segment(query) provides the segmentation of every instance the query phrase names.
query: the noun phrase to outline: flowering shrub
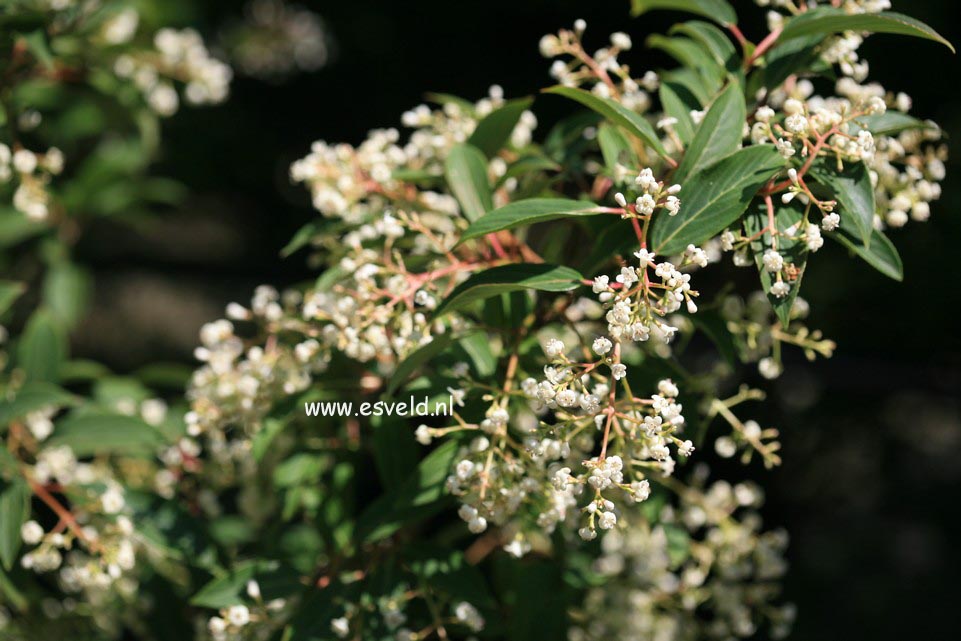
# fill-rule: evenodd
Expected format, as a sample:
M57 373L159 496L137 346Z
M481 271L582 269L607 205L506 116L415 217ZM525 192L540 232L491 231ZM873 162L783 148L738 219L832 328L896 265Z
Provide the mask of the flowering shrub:
M784 637L795 614L779 595L787 536L760 523L761 487L709 475L706 461L718 458L774 466L782 460L777 430L749 418L765 392L739 383L749 366L768 380L781 375L783 349L828 358L836 346L806 323L815 314L799 295L807 265L828 238L892 279L902 279L901 260L884 230L927 218L940 193L946 151L936 124L909 116L910 98L872 83L857 47L868 33L895 33L948 43L929 27L871 0L830 3L770 2L769 34L753 44L724 0L633 0L634 13L675 8L699 15L647 40L679 63L670 70L631 69L634 43L626 32L595 38L582 20L539 42L556 83L540 101L566 99L581 109L541 136L531 98L506 99L497 85L477 103L445 95L402 114L399 129L374 130L359 146L317 141L289 172L309 192L319 216L297 234L283 253L308 252L317 281L282 291L265 285L200 330L199 362L183 399L159 397L138 380L111 376L92 363L69 360L64 332L81 316L85 272L68 257L86 218L127 210L161 191L145 167L119 161L155 149L156 117L173 115L179 104L223 101L231 74L194 32L148 27L126 3L20 2L0 12L4 117L0 158L4 251L40 262L46 271L39 297L23 297L24 283L3 280L0 305L30 315L3 343L0 420L7 447L0 449L0 630L14 640L83 629L95 638L328 639L675 639ZM323 400L378 400L412 393L455 404L450 417L307 417L303 404ZM108 98L125 118L89 131L50 126L64 118L50 104L72 109ZM276 2L254 10L282 31L294 27ZM754 288L740 293L727 263L756 273ZM270 60L252 71L289 70ZM119 197L97 196L134 181Z

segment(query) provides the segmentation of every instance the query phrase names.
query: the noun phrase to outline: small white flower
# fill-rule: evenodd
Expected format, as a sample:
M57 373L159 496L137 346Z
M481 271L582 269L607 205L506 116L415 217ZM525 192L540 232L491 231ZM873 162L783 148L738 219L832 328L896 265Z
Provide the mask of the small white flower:
M608 353L612 348L612 342L608 338L604 337L598 337L593 341L592 348L595 353L599 355L604 355Z
M234 626L241 627L247 625L250 620L250 614L248 608L243 605L235 605L228 608L226 614L226 618L229 623Z
M34 545L40 542L44 534L44 530L40 524L32 519L22 524L20 531L23 542L29 545Z

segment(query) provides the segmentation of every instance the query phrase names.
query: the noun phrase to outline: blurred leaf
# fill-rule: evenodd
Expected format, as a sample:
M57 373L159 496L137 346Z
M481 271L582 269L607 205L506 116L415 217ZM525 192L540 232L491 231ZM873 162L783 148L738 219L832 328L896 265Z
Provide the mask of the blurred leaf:
M683 251L688 244L700 244L717 234L741 216L761 187L784 166L785 162L773 145L759 145L742 149L688 179L681 194L682 204L679 214L673 217L661 212L652 220L651 243L658 254L672 255Z
M292 569L272 561L261 560L240 562L230 570L215 578L198 591L190 600L191 605L207 608L218 609L241 603L247 600L245 593L247 583L251 580L257 580L264 599L285 598L298 591L301 586L299 574Z
M419 458L420 448L414 437L414 430L409 421L385 416L374 416L371 421L373 428L372 448L376 467L383 487L395 487L404 481L416 466ZM416 398L400 402L417 403Z
M608 173L613 178L616 174L618 165L629 167L635 167L639 165L633 148L621 129L607 122L602 122L599 127L597 139Z
M36 30L21 36L31 54L48 71L54 69L54 59L48 44L46 32L43 28Z
M906 130L921 129L929 129L934 128L932 124L915 118L905 113L890 109L882 114L874 114L857 118L856 122L862 125L874 135L894 135Z
M23 480L18 479L5 487L0 495L0 559L5 569L10 570L13 565L22 544L22 539L20 530L22 525L29 517L31 491Z
M526 289L555 292L569 291L578 287L583 277L571 268L546 264L518 263L491 268L473 275L455 288L436 309L435 318L445 313L461 309L472 302L490 297L501 293Z
M737 24L737 16L732 6L724 0L631 0L631 12L632 16L638 16L649 11L662 9L679 11L697 14L715 21L722 25Z
M17 365L24 370L28 380L56 382L59 378L60 368L67 355L67 342L63 329L46 308L40 308L30 317L18 346Z
M0 315L7 311L12 305L24 292L27 289L23 283L12 281L0 280Z
M20 212L8 207L0 207L0 249L13 246L36 235L40 234L47 230L46 225L30 221Z
M311 221L300 228L293 237L281 251L280 255L285 258L288 257L300 249L309 245L311 241L318 233L322 224L316 221Z
M88 306L93 287L93 281L88 271L66 260L55 261L48 270L43 283L43 299L46 306L60 323L68 329L74 327L84 315Z
M503 105L490 113L479 122L467 142L470 145L480 150L489 158L494 157L500 149L502 149L509 140L513 131L524 111L528 109L534 101L530 98L509 100Z
M80 399L54 384L45 382L29 382L17 391L16 396L9 400L0 400L0 431L4 430L11 421L18 419L32 412L51 407L57 409L78 404Z
M669 31L672 35L678 32L686 35L699 43L708 50L716 62L730 73L739 73L741 61L737 50L726 33L711 23L696 20L673 25Z
M392 397L398 388L406 382L408 378L433 358L440 354L455 341L456 337L449 334L442 334L433 338L430 342L411 353L402 360L390 376L385 394L386 397Z
M490 376L496 371L497 361L491 350L491 345L488 337L485 333L477 332L466 336L459 341L459 345L467 353L471 360L478 377L485 378Z
M603 212L603 208L588 201L548 198L537 198L513 202L490 212L471 223L461 236L458 244L470 239L484 236L489 233L561 218L598 215Z
M151 455L163 442L161 434L153 427L137 417L102 412L74 413L56 422L54 434L46 441L50 445L68 445L78 457L104 454Z
M738 358L736 346L732 335L728 328L723 316L716 311L708 309L702 309L689 317L696 328L704 333L716 346L722 358L733 368L738 364Z
M585 90L573 87L557 86L543 90L546 93L559 95L578 102L617 125L623 127L630 133L640 139L662 156L668 156L667 152L652 125L641 115L631 110L614 100L600 97Z
M487 174L487 161L482 152L473 146L461 144L454 147L450 152L445 162L445 175L450 189L460 204L466 218L471 221L475 221L493 208L492 194Z

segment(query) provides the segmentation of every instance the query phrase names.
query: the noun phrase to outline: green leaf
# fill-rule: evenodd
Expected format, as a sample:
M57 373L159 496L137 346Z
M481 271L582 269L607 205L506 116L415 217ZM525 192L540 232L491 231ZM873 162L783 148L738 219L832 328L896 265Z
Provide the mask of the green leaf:
M761 187L784 166L784 160L773 145L750 146L738 151L687 180L681 193L682 205L678 215L671 217L661 213L654 218L651 234L652 245L657 253L667 255L679 253L689 244L699 244L714 236L741 216Z
M535 198L510 203L491 212L474 221L463 233L458 244L470 239L484 236L487 234L520 226L562 218L589 216L604 213L604 208L588 201L551 198Z
M481 151L472 146L463 144L456 146L452 149L445 162L445 174L449 187L460 204L464 214L470 221L475 221L493 208L493 202L491 189L487 175L487 160Z
M708 309L702 309L690 316L695 328L701 331L714 343L723 359L733 368L738 364L738 355L733 336L729 330L726 322L722 315L716 311Z
M300 588L299 575L293 569L273 561L255 560L240 562L230 570L213 579L202 588L189 601L194 606L217 609L245 602L246 597L243 593L248 582L255 579L261 588L262 595L265 600L288 597Z
M903 264L897 249L888 237L878 230L873 230L870 246L866 246L858 237L840 229L835 232L824 234L829 238L833 239L853 252L874 268L886 276L899 282L903 280Z
M22 525L29 517L30 489L24 481L18 479L6 487L0 497L0 560L7 570L11 569L22 544L22 539L20 531Z
M492 351L488 336L482 332L477 332L464 337L459 341L459 345L467 354L470 358L476 372L479 377L484 378L491 376L495 372L497 365L497 360Z
M708 50L719 65L730 72L738 72L741 61L736 48L727 35L717 27L707 22L699 21L690 21L672 26L668 33L681 33L697 41Z
M40 308L32 315L27 324L18 347L17 365L23 369L28 379L38 381L49 381L54 382L58 380L60 368L67 355L67 341L63 329L48 310Z
M43 283L43 299L45 304L57 320L68 328L75 326L83 316L87 308L93 288L93 283L89 273L84 269L70 262L64 261L58 261L49 268Z
M433 513L440 507L439 501L446 495L445 484L460 445L454 440L447 440L422 460L412 474L401 484L372 503L357 519L356 538L361 541L372 542L386 538L406 523Z
M17 299L23 294L26 289L25 285L19 282L2 280L0 283L0 315L7 311Z
M954 52L954 47L950 42L928 25L909 16L893 12L847 14L843 10L830 7L820 7L788 20L780 37L781 42L804 36L815 34L832 34L850 31L898 34L926 39L941 43Z
M921 129L929 129L934 128L931 124L920 120L900 111L889 110L884 113L859 117L856 122L875 135L894 135L906 130Z
M699 76L708 95L714 95L722 85L726 72L715 60L711 52L698 42L687 37L667 37L659 34L655 34L648 37L646 43L649 48L662 50L680 63L683 67L695 70Z
M737 15L732 6L724 0L632 0L631 15L638 16L652 10L673 10L693 13L715 21L724 26L737 23Z
M820 56L820 47L823 37L815 35L795 39L780 45L766 53L763 57L764 67L760 72L752 76L752 82L750 86L753 91L749 91L747 95L753 95L759 88L755 83L760 82L762 86L771 89L777 88L790 76L810 69Z
M44 29L38 29L34 31L21 36L28 49L35 59L43 65L48 71L54 69L54 59L48 44L46 32Z
M683 101L674 88L677 86L670 83L663 82L660 86L659 91L659 98L666 114L674 118L678 121L674 128L682 142L686 145L690 143L694 136L694 124L690 114L692 107Z
M546 264L518 263L491 268L473 275L454 289L451 293L438 307L435 314L436 318L447 312L461 309L473 302L505 292L524 290L536 290L554 292L569 291L579 286L583 277L573 269L566 267Z
M608 173L612 177L616 176L617 166L635 167L639 164L634 151L629 141L621 129L607 122L602 122L599 127L597 139Z
M102 412L80 413L74 413L56 422L54 434L46 441L51 445L68 445L78 457L82 457L100 454L120 454L135 455L152 454L157 447L163 444L163 436L153 427L137 417Z
M76 405L79 401L77 397L56 385L45 382L28 382L20 389L12 400L0 400L0 432L4 429L10 422L38 410L50 407L59 408Z
M414 351L401 361L391 375L385 393L385 397L392 397L395 392L410 376L432 359L441 353L457 339L449 334L435 336L430 342Z
M383 487L396 487L406 479L417 465L421 449L414 437L414 430L409 421L394 417L374 416L371 421L373 427L372 450L377 471ZM420 402L419 397L404 402L411 404ZM409 408L413 412L413 407Z
M281 249L280 253L281 257L286 258L290 256L302 248L307 246L318 233L322 224L313 221L306 224L299 229L285 246Z
M732 83L717 96L704 117L675 174L674 181L683 185L688 177L697 174L738 149L741 145L743 124L746 117L746 108L740 85Z
M573 87L556 86L544 90L543 92L562 96L577 101L615 124L625 128L628 132L639 138L663 157L668 155L654 128L644 117L613 100L597 96L585 90Z
M489 158L493 157L509 141L513 131L524 111L528 109L533 102L532 98L509 100L502 106L490 113L479 122L467 142L481 151Z
M778 236L777 241L778 245L777 250L783 256L785 265L793 264L797 270L797 279L790 283L789 293L783 297L778 297L770 293L770 288L777 280L777 275L770 272L764 267L762 258L765 251L773 246L770 231L768 231L750 243L759 272L762 288L782 325L786 328L790 321L790 312L798 295L809 252L803 240L793 240L785 234ZM775 212L775 225L779 231L784 232L793 226L797 226L804 216L794 208L782 208ZM763 207L746 216L744 226L746 235L753 237L768 225L767 212Z
M827 188L839 205L840 228L852 232L857 232L865 245L869 247L874 228L875 204L875 195L869 171L864 162L848 162L842 170L838 170L836 162L833 158L818 158L811 165L808 174L819 184Z

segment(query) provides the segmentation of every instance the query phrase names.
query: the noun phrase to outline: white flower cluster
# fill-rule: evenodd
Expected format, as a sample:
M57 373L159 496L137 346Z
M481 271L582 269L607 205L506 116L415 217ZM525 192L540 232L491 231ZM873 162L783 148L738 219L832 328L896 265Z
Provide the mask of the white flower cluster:
M267 601L262 596L260 584L252 579L247 582L245 591L250 600L247 604L238 603L222 608L218 614L209 618L206 623L206 628L212 641L244 641L248 639L266 638L270 631L267 623L288 605L285 599L274 599Z
M39 222L47 219L50 213L50 197L48 186L51 177L61 173L64 165L64 156L58 148L51 148L41 155L23 148L17 148L14 152L5 143L0 143L0 185L13 181L18 185L12 197L13 207L24 214L30 220Z
M566 57L570 60L555 60L550 69L551 76L563 85L573 87L589 85L593 94L606 98L615 98L626 107L640 113L646 111L651 105L649 92L656 91L659 83L657 75L649 71L639 78L633 77L629 67L618 60L619 54L632 48L632 40L628 34L621 32L611 33L609 46L596 50L592 55L586 52L583 45L582 38L587 26L585 20L576 20L573 30L563 29L557 34L549 34L542 37L539 45L541 54L546 58Z
M421 105L403 114L403 124L414 129L405 144L400 142L400 132L393 128L375 130L357 147L346 144L331 145L324 141L317 141L312 145L310 154L291 165L290 176L294 182L306 184L311 191L314 207L326 216L342 217L349 222L357 222L372 214L381 214L391 197L421 204L425 209L456 212L456 201L447 196L428 191L420 193L412 184L404 182L397 172L420 172L436 176L443 174L442 162L454 145L466 142L480 120L505 103L501 87L495 86L490 89L490 96L468 107L455 102L446 102L440 110ZM511 135L512 146L519 148L529 144L537 120L531 112L524 112ZM496 157L490 164L491 175L503 175L507 165ZM509 191L516 182L509 179L504 185Z
M156 33L153 40L154 50L136 51L120 54L114 62L114 71L119 77L132 80L142 93L152 110L162 116L171 116L179 110L180 98L174 83L185 84L184 97L188 103L196 105L220 103L227 98L232 72L229 66L211 56L199 34L192 29L176 30L165 27Z
M242 338L235 334L233 321L223 319L205 325L201 330L201 344L194 355L206 364L194 373L188 393L192 408L186 417L188 435L195 436L205 433L211 436L211 455L226 459L244 452L233 451L232 447L244 448L242 439L239 445L228 446L222 431L235 427L241 434L250 435L259 430L263 418L276 400L304 390L311 381L311 373L322 370L326 364L317 341L309 339L293 347L273 342L265 346L255 345L247 346ZM228 315L239 321L250 321L263 326L278 321L286 315L277 290L263 285L255 293L250 310L234 303L228 307Z
M615 529L601 541L601 554L591 568L605 579L602 586L588 590L580 607L585 613L604 612L606 616L587 616L569 632L571 641L591 641L610 638L678 640L752 638L765 626L772 638L784 638L795 616L792 605L776 605L780 590L777 581L787 569L783 556L788 538L782 531L764 532L756 510L763 501L758 487L745 483L733 486L721 480L704 490L687 487L677 508L663 507L645 517L635 512L624 514L629 527Z
M254 0L245 7L245 21L229 29L224 40L236 67L244 74L260 78L272 79L288 75L297 71L316 71L327 63L330 55L329 38L323 22L318 15L298 5L286 3L282 0Z
M124 490L109 468L96 464L79 461L69 446L61 445L43 448L37 453L35 462L25 470L33 491L59 518L59 524L48 532L35 520L28 520L21 526L21 538L29 549L20 559L22 567L38 573L56 572L61 589L69 593L98 594L114 588L128 595L136 590L136 583L130 574L136 563L136 537L132 521L127 514ZM69 508L56 495L70 496Z

